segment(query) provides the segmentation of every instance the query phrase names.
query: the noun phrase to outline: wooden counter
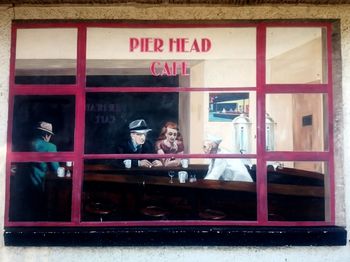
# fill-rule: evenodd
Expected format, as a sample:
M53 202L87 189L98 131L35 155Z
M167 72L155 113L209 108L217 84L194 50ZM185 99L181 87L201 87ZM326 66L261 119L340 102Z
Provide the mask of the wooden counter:
M217 210L225 214L223 219L234 220L256 220L257 202L257 183L251 182L207 180L203 179L207 171L207 165L191 165L186 170L180 167L170 168L176 173L171 184L168 174L169 168L162 167L144 168L136 167L128 169L104 165L85 165L82 192L82 221L98 221L102 219L101 215L92 214L91 204L103 204L103 220L114 221L142 220L147 219L143 211L145 207L154 206L166 211L167 216L152 217L148 219L204 219L200 215L205 210ZM281 172L268 171L268 175L278 177L283 183L267 182L267 195L269 220L288 220L292 221L309 220L323 220L325 211L325 193L324 186L313 182L314 180L323 182L323 177L317 174L299 171L295 173L290 169L286 169ZM72 179L49 175L47 178L49 202L54 203L55 209L64 206L65 201L54 199L64 194L63 190L72 189ZM187 179L186 183L179 183L177 172L187 170L189 175L196 174L197 181L190 183ZM293 184L285 183L295 176L297 180L304 176L308 179L306 184L300 184L305 180L300 180ZM289 177L283 182L283 172Z
M107 182L124 184L153 185L171 187L194 188L200 189L223 190L235 191L256 192L256 183L252 182L228 181L209 180L199 179L193 183L186 181L186 183L180 183L176 177L173 178L174 183L170 183L170 177L163 177L148 175L129 175L107 174L101 174L97 172L95 173L87 173L84 177L84 181L89 182L93 181L96 182ZM317 186L286 185L282 184L268 184L268 191L270 194L291 195L299 196L324 197L324 188Z
M107 165L86 165L85 170L84 181L109 182L118 183L133 184L154 185L170 187L179 187L205 189L226 190L235 191L256 192L256 184L250 182L230 181L208 180L203 179L208 169L208 165L191 165L186 169L179 167L172 167L171 169L164 167L143 168L139 167L134 167L129 169L112 167ZM319 197L324 198L324 187L319 185L305 184L298 184L274 183L268 182L268 193L271 194ZM267 172L271 176L284 176L309 179L314 179L316 182L323 181L323 175L318 173L306 171L297 170L289 168L285 168ZM197 182L193 183L179 183L177 177L177 171L186 171L190 174L196 174ZM176 174L173 179L174 183L169 183L170 178L166 175L169 170L174 170Z

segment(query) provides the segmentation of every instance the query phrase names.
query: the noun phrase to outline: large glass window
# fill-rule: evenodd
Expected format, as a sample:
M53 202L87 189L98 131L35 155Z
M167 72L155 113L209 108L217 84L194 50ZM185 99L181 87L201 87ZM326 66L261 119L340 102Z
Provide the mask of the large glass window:
M320 93L316 94L304 93L291 93L287 94L268 94L266 97L267 125L266 137L267 144L266 146L268 150L285 151L323 151L328 150L328 133L327 129L328 125L327 95ZM275 138L271 140L272 135Z
M13 126L12 139L12 151L37 151L32 141L41 136L40 132L48 130L51 135L50 141L55 143L57 147L57 151L73 151L74 143L75 113L75 97L73 96L62 95L58 96L38 95L17 95L14 99ZM46 126L42 124L46 123L50 124Z
M272 28L267 28L267 36L266 56L267 60L266 69L266 82L270 84L316 84L327 83L327 62L326 30L321 27L274 27Z
M142 92L90 93L86 94L85 154L101 153L108 154L122 153L116 148L130 137L129 124L136 119L144 119L148 127L147 140L152 143L152 151L142 153L156 153L155 146L156 142L165 138L164 127L168 124L176 125L176 135L181 138L183 147L182 152L188 154L199 154L203 153L202 143L208 134L214 134L222 138L221 146L227 148L233 153L252 153L256 151L256 114L255 92L202 92Z
M241 28L198 28L171 28L159 28L155 30L151 28L87 28L87 87L113 86L118 87L146 86L152 87L254 87L256 82L256 27L243 27Z
M163 25L159 27L112 24L98 24L81 22L49 28L44 24L37 24L30 29L19 23L14 25L14 54L11 75L10 109L7 166L7 208L5 222L7 226L30 225L106 226L143 225L224 225L298 225L302 222L308 225L334 225L333 158L332 101L331 64L330 27L327 23L275 26L270 23L235 24Z
M71 221L72 180L73 173L72 169L73 161L61 162L53 162L31 162L11 163L10 190L10 198L9 221Z
M327 195L325 191L325 187L329 182L328 166L326 162L308 161L278 161L268 164L267 168L268 188L268 218L272 221L323 221L326 219L325 215L330 213L326 205L326 201Z
M16 45L15 81L16 84L36 84L40 85L49 84L75 84L76 82L77 35L77 28L33 28L31 29L18 29L16 32L16 36L17 40Z

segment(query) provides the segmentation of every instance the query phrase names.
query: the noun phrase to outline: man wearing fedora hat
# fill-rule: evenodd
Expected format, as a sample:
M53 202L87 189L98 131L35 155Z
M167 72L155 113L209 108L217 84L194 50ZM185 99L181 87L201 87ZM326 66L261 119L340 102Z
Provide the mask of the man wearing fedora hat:
M147 134L153 129L149 129L145 120L143 119L138 119L129 123L129 127L130 139L122 143L118 147L118 153L123 154L154 154L154 147L151 142L147 140ZM150 168L153 166L163 166L160 160L153 160L141 159L143 160L131 159L131 166L137 167L137 166Z
M52 135L54 135L53 130L52 124L44 121L40 121L36 127L37 133L36 137L32 141L31 145L32 151L39 152L57 152L57 148L56 145L50 142ZM31 176L32 183L36 186L43 186L43 181L47 172L49 167L53 172L57 172L59 165L57 162L51 162L47 163L43 162L36 165L34 169L33 167L33 172Z
M55 145L49 142L51 139L52 135L54 135L53 130L52 124L47 122L43 121L39 122L36 128L37 132L37 136L35 138L32 142L32 147L33 151L42 152L56 152L57 150Z
M15 205L16 212L12 218L12 219L22 221L37 221L46 220L48 212L46 208L44 183L46 175L49 170L56 173L59 166L58 162L30 162L17 170L16 175L16 192L18 192L15 197ZM53 131L52 124L47 122L41 121L35 127L35 135L31 142L30 147L31 151L36 152L57 152L56 145L50 142L52 135L54 135Z

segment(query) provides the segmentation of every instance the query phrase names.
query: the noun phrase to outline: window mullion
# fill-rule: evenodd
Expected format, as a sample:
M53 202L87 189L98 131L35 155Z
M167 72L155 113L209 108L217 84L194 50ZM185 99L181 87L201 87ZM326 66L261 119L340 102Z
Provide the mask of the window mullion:
M266 170L265 147L266 142L265 139L265 94L266 72L266 25L260 23L257 28L257 87L257 155L257 173L256 177L257 195L257 220L259 224L263 224L267 223L268 206L267 203L267 183Z
M85 81L86 75L85 71L86 65L86 28L83 24L78 27L77 70L77 82L76 105L76 116L75 121L76 119L75 140L74 138L75 143L74 147L75 157L75 176L73 176L72 195L72 222L76 224L80 224L81 212L81 194L82 190L83 170L84 137L85 123Z

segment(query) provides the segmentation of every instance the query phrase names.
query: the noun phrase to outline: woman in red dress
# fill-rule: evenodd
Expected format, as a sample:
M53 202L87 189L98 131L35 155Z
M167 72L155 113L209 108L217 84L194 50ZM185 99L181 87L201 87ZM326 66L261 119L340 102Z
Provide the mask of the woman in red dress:
M177 124L172 122L167 122L163 127L156 143L155 148L157 153L160 154L183 154L184 150L183 139L179 131ZM179 166L181 161L181 159L171 158L167 158L162 161L164 166Z

